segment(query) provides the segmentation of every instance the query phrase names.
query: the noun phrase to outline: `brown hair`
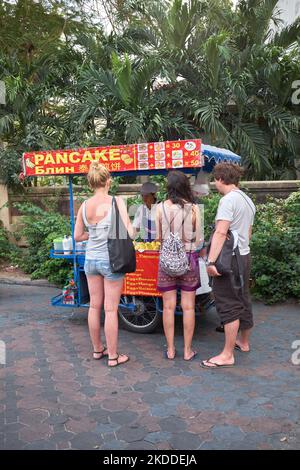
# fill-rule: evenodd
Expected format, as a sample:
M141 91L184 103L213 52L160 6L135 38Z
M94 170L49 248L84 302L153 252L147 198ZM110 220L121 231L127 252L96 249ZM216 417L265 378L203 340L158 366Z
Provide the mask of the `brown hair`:
M216 180L220 180L226 185L228 185L233 184L237 186L244 172L243 168L236 164L230 163L219 163L214 167L213 172L213 176Z
M90 165L88 174L87 175L88 182L91 188L95 190L96 189L101 187L105 187L105 186L107 182L110 178L110 174L108 169L97 161L92 161Z
M183 172L174 170L168 173L167 182L167 191L168 197L172 202L174 204L178 204L183 207L186 202L195 203L195 201L191 188L189 179Z

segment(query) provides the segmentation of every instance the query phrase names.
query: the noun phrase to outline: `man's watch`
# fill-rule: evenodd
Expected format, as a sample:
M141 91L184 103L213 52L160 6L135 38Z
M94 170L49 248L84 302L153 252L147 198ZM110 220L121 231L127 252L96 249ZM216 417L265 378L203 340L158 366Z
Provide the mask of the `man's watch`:
M206 266L215 266L215 262L214 262L207 260L206 262Z

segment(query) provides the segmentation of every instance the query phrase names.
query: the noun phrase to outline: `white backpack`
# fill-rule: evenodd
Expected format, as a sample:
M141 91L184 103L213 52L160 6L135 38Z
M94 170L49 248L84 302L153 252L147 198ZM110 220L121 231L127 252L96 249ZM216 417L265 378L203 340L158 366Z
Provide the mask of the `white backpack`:
M182 241L178 233L172 233L171 228L171 224L174 220L175 216L169 225L166 213L165 208L163 203L162 206L166 221L170 227L170 233L166 239L162 241L162 245L160 253L160 265L162 270L167 274L172 277L178 277L183 275L187 273L190 269L190 263L188 259L184 243ZM181 227L182 227L186 219L186 216L182 223Z

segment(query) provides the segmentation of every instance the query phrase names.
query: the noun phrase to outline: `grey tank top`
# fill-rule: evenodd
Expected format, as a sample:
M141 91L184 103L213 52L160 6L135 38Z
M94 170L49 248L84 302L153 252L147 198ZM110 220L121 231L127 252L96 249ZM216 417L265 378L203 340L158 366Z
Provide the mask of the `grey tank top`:
M86 212L86 200L83 204L82 215L84 224L87 228L89 233L89 238L87 242L85 259L92 260L105 259L109 259L108 246L108 236L111 225L112 207L110 207L108 213L101 221L96 224L91 224L87 221Z

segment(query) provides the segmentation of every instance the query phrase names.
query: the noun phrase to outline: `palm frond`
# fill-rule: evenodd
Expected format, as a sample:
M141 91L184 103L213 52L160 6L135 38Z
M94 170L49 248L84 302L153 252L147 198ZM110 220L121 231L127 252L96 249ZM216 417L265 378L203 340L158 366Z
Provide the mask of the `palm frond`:
M199 103L195 102L192 103L192 110L196 121L205 131L211 135L211 143L215 144L217 140L227 139L230 136L228 131L222 122L221 118L222 106L219 104L212 101Z
M116 79L116 85L119 92L119 95L124 104L127 105L129 104L131 96L132 65L130 60L126 54L123 62L116 53L112 53L111 59L112 61L112 71Z
M140 103L143 95L145 93L146 87L150 88L150 85L150 84L159 73L161 67L158 61L154 58L153 60L149 60L142 63L134 72L132 77L131 86L131 95L132 99L131 102L136 105L136 104ZM150 89L148 91L150 92Z
M205 56L208 70L209 70L211 78L211 85L212 89L216 89L218 84L219 77L221 68L223 63L229 60L230 56L229 37L227 33L222 33L217 36L211 36L206 42L204 46Z
M292 24L285 27L280 31L276 33L272 40L271 39L271 44L280 47L284 48L288 48L293 45L297 43L297 41L300 37L300 17L298 17Z
M142 113L134 114L127 110L122 109L115 114L115 119L116 123L124 128L124 132L125 142L128 143L140 142L145 140L144 125L143 127L144 122Z
M252 170L257 176L262 177L268 172L272 171L272 167L268 158L269 144L267 136L258 125L251 123L237 123L233 129L232 134L237 144L238 153L242 156L244 165Z

